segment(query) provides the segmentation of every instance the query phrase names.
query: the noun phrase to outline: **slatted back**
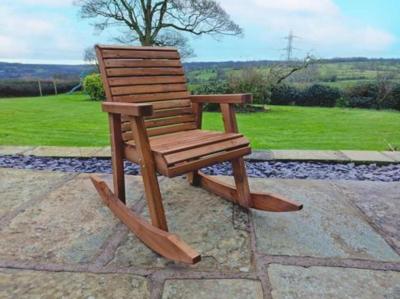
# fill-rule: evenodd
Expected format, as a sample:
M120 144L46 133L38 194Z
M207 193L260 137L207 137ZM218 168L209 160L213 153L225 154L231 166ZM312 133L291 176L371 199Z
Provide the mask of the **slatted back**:
M135 103L152 103L154 110L154 115L145 119L145 121L149 136L153 136L182 131L196 128L195 117L190 100L188 99L189 93L187 89L186 80L178 51L174 48L154 47L133 47L111 46L96 46L96 52L99 62L100 70L108 101ZM133 138L127 116L122 116L122 128L124 141L128 141Z

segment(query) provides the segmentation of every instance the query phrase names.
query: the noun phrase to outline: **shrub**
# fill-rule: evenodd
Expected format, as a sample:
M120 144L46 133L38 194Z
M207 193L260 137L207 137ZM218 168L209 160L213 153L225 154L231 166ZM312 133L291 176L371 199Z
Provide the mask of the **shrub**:
M271 94L270 89L270 85L265 75L261 72L253 68L248 68L237 74L230 75L228 81L228 85L230 92L237 93L249 93L253 94L254 102L256 104L265 104L269 103L270 98Z
M349 99L347 97L343 96L339 98L336 102L336 106L339 107L344 108L349 107Z
M97 101L104 100L105 98L105 94L101 78L99 74L93 74L86 76L83 81L83 89L86 94L89 95L90 99L93 100Z
M367 83L360 83L356 85L350 87L345 90L345 96L347 99L348 107L353 108L363 108L370 109L374 108L375 109L379 108L378 104L377 99L379 95L379 88L377 83L369 82Z
M301 99L302 95L302 90L299 89L293 86L292 86L285 84L281 84L272 88L271 95L271 104L276 105L293 105Z
M210 94L227 94L232 92L229 88L228 84L225 82L217 82L213 81L215 82L210 82L206 84L203 84L199 85L192 89L192 93L196 95L203 94L205 95ZM203 109L206 111L210 111L211 112L215 111L219 111L219 104L211 103L204 105Z
M339 89L324 85L314 84L303 91L303 96L297 102L299 105L306 106L334 107L336 104L336 102L341 96Z
M379 108L382 109L393 109L400 110L400 84L398 84L393 87L393 88L383 99L379 101Z
M400 84L398 85L392 90L391 95L395 102L394 109L396 109L400 111Z
M350 97L352 98L348 98L348 107L353 108L363 108L367 109L376 108L376 99L375 99L372 97Z

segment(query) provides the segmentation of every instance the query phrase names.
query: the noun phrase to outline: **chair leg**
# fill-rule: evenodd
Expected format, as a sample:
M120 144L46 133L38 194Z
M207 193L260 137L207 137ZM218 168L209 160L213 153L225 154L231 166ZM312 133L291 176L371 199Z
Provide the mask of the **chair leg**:
M238 158L236 159L231 161L233 172L236 187L238 204L244 207L248 208L252 206L251 200L251 196L249 184L246 170L245 165L243 158Z
M114 192L117 198L121 200L124 203L126 203L124 174L124 170L122 142L121 121L121 116L117 114L109 114L109 120L111 135L111 141L112 163L112 168L113 182Z
M146 133L146 129L143 118L137 118L133 117L131 120L131 124L132 130L136 144L140 159L139 161L144 185L146 198L152 223L156 227L165 231L168 231L167 223L163 206L161 194L157 177L154 159Z
M168 231L168 227L162 202L162 198L156 173L154 168L150 168L143 164L141 164L141 170L144 186L146 198L152 223L156 227L165 231Z
M193 171L187 174L187 178L189 183L193 186L197 186L196 187L200 186L200 176L198 172L198 170L194 171Z

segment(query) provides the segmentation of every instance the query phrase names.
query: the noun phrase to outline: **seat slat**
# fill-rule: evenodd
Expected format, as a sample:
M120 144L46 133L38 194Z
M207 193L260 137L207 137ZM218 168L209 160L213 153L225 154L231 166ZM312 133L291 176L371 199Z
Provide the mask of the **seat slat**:
M152 149L158 152L163 152L159 149L165 149L167 150L172 147L172 148L181 146L194 141L195 140L202 140L210 136L215 136L221 133L216 132L212 132L208 130L206 134L201 130L193 129L195 130L185 131L181 134L174 136L179 133L177 133L160 136L150 139Z
M224 141L211 144L202 144L202 146L189 149L183 149L178 152L166 155L164 157L168 165L172 165L181 162L198 158L203 156L212 154L217 152L221 152L241 147L249 146L249 142L245 137L241 137L230 140Z
M193 138L182 138L182 142L176 142L164 143L160 145L152 144L152 150L161 154L165 155L170 154L197 147L206 145L210 145L214 143L240 138L242 137L242 134L230 133L222 133L216 132L215 134L205 135L199 135Z
M183 76L146 76L144 77L123 77L111 78L109 79L109 83L111 87L120 86L130 85L130 86L134 85L155 84L178 83L186 83L186 78Z
M154 67L158 68L167 67L182 67L180 60L176 60L156 59L149 60L129 59L105 59L105 66L109 68L128 67L142 68L149 67Z
M250 147L245 147L233 150L228 152L224 152L216 153L206 157L188 162L186 162L172 166L167 168L167 176L172 177L184 174L189 172L209 165L218 163L233 159L247 155L251 153Z
M117 96L113 96L113 100L119 102L147 102L162 101L167 100L186 99L190 96L188 91L182 91L180 92L169 92L161 93L147 94L129 95Z
M111 88L111 91L112 95L116 96L132 94L149 94L165 92L174 92L185 91L187 90L186 85L187 84L159 84L155 85L139 85L119 87L115 87Z
M238 133L226 133L213 131L209 131L194 129L196 130L185 131L158 136L150 138L151 147L153 151L163 155L174 153L184 150L214 143L243 137L243 135ZM135 146L134 140L128 142L129 145Z
M191 138L200 138L200 136L204 136L204 135L203 131L196 129L192 130L179 132L169 134L167 135L157 136L150 138L151 147L154 148L158 146L161 147L166 146L171 143L175 144L179 144L188 140ZM215 132L207 131L207 134L215 134L218 132Z
M110 68L106 70L107 75L111 77L128 76L139 76L172 75L184 75L184 72L182 68Z
M180 57L177 51L170 51L148 50L125 49L104 49L102 52L104 58L117 58L140 59L179 59Z

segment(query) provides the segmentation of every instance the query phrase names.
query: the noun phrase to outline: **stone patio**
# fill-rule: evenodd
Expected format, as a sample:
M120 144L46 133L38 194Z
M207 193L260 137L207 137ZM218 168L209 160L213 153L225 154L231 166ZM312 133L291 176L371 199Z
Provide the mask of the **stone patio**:
M304 204L303 212L280 214L255 211L247 212L199 188L189 187L184 178L167 179L159 178L170 229L201 253L203 259L199 264L192 266L171 262L153 253L122 225L101 202L86 174L63 173L0 169L0 298L222 298L400 298L400 184L372 182L250 179L254 191L269 191L290 197ZM128 205L147 217L147 210L139 177L127 176ZM110 183L111 175L99 175Z

